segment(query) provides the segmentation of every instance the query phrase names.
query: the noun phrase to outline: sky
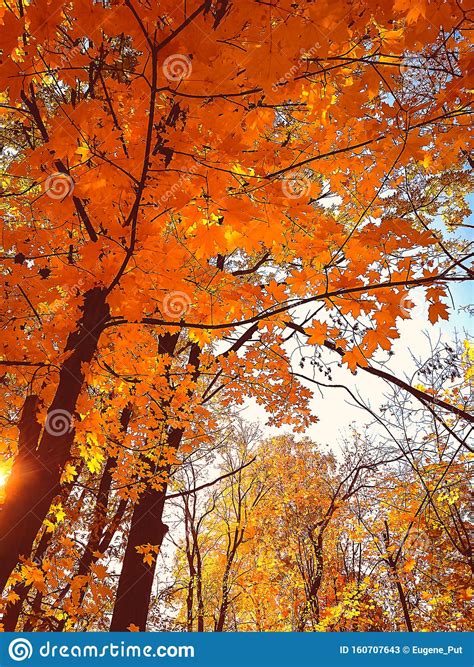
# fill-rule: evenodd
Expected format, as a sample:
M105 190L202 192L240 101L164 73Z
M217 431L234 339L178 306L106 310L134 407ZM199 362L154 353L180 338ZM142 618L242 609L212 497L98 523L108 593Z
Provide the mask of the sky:
M473 334L472 319L463 307L473 304L474 291L470 282L451 285L450 321L441 320L435 325L431 324L428 318L428 305L424 298L424 290L420 288L410 291L410 299L416 304L412 312L412 319L401 321L399 325L400 338L394 341L393 354L388 365L392 373L398 377L411 379L415 366L413 357L425 360L430 354L429 338L433 341L441 339L447 342L454 339L456 332L460 338L465 339L469 333ZM305 434L319 443L337 451L338 445L344 436L349 434L352 422L361 425L374 421L367 412L356 406L345 390L335 388L326 390L323 397L311 383L302 383L316 393L310 404L312 413L318 418L318 422L310 427ZM335 363L332 369L332 383L346 386L377 410L384 402L383 393L387 391L387 384L381 379L369 375L361 371L355 377L345 365L341 369ZM266 427L265 423L268 417L264 409L257 405L255 400L248 400L240 414L246 420L259 422L265 436L270 436L291 432L291 428ZM474 230L466 229L460 236L474 242ZM327 352L326 360L336 359L336 355ZM474 195L467 199L474 210ZM467 222L474 225L474 214ZM324 380L322 374L318 379Z

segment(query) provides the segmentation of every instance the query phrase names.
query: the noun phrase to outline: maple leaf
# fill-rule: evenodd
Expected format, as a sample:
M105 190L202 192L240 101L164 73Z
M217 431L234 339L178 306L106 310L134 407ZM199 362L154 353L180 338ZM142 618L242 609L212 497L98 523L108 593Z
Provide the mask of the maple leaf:
M77 475L77 468L73 465L69 463L67 463L62 474L61 479L61 483L68 483L74 480L74 479Z
M95 575L96 576L100 579L104 579L107 575L107 569L105 566L96 563L96 564L92 565L91 569Z
M21 569L21 574L24 581L26 585L36 585L39 590L44 589L44 574L41 569L40 569L34 565L24 565Z
M347 363L348 366L353 373L357 372L356 371L358 366L365 367L367 363L365 356L359 348L353 348L353 349L346 351L342 357L342 360Z
M7 602L11 604L13 604L18 601L20 600L20 598L18 594L14 591L10 591L7 597Z
M440 319L449 320L449 313L447 305L440 301L436 301L435 303L430 304L429 309L429 314L428 316L431 323L434 324Z
M309 335L308 342L310 344L322 345L328 337L328 327L326 323L320 322L316 320L313 320L312 326L305 329L305 333Z

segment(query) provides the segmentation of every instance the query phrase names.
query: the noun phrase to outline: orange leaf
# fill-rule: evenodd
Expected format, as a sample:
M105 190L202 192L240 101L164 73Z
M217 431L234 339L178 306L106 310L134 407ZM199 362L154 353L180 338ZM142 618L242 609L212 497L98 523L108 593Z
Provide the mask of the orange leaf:
M434 324L440 319L448 320L449 318L448 308L447 305L441 302L435 302L429 306L429 318L430 322Z

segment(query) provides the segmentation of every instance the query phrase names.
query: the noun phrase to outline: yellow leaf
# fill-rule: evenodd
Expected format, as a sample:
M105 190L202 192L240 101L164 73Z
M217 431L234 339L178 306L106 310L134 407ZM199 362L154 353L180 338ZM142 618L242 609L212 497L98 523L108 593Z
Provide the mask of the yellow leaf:
M14 603L21 599L20 598L17 593L16 594L13 590L11 591L10 591L7 597L7 602L10 603Z
M77 470L76 467L69 463L67 463L61 477L61 482L62 484L67 483L73 481L77 474Z
M151 553L149 553L143 556L143 562L149 565L150 567L154 562L155 558L154 557Z

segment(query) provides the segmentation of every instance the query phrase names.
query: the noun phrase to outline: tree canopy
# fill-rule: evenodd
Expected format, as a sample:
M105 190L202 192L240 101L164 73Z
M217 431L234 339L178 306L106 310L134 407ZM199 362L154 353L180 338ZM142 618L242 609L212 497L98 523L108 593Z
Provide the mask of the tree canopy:
M348 0L297 2L286 0L213 0L157 3L138 0L8 0L0 8L3 91L0 98L1 125L2 303L1 393L2 449L6 482L0 519L0 581L8 600L5 624L49 622L52 629L69 627L78 607L90 595L112 630L146 627L159 551L168 529L162 516L179 466L215 442L222 416L251 397L268 411L270 425L301 433L318 418L310 403L315 393L301 360L325 350L360 378L377 375L438 416L447 428L471 423L467 381L455 395L443 386L416 385L378 365L378 354L390 352L403 321L413 316L413 289L422 289L432 324L450 317L449 286L472 278L471 250L465 238L471 162L468 132L472 93L470 40L473 12L464 1ZM288 494L313 474L298 459L288 462ZM120 566L117 586L109 585L103 559L110 548ZM310 594L296 624L317 627L314 599ZM265 455L285 470L282 440ZM317 466L318 472L339 477L328 455ZM311 493L324 494L324 478L315 480ZM329 494L314 511L328 513ZM463 455L467 447L464 429L459 437ZM71 581L61 583L60 563ZM394 529L389 524L385 532L389 545Z

